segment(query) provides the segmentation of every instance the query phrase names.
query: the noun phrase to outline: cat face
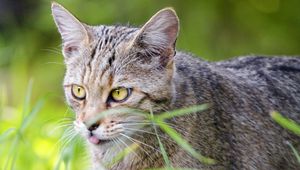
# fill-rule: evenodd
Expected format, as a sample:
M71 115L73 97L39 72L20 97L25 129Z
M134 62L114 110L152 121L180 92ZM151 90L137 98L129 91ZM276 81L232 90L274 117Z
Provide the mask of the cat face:
M93 146L108 148L113 145L115 140L127 140L131 138L130 136L141 129L141 124L146 122L144 116L128 113L118 113L102 116L101 113L109 109L124 108L130 108L143 110L146 112L153 111L154 113L162 111L170 102L172 85L171 84L173 69L173 57L175 54L175 43L178 31L178 20L176 14L172 9L164 9L155 14L142 28L134 28L122 26L89 26L80 22L63 7L53 2L52 7L52 13L56 24L63 40L63 53L65 60L66 68L66 72L64 80L64 89L67 102L76 114L75 129L81 133Z

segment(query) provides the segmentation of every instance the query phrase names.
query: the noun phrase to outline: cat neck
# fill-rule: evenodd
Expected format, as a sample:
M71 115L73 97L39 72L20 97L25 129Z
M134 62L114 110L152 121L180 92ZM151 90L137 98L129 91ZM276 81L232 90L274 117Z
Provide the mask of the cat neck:
M174 59L174 65L175 67L173 75L172 86L172 98L170 108L175 109L189 106L202 104L211 102L211 87L209 79L212 77L210 65L208 62L204 61L199 58L194 57L188 54L180 52L177 52Z

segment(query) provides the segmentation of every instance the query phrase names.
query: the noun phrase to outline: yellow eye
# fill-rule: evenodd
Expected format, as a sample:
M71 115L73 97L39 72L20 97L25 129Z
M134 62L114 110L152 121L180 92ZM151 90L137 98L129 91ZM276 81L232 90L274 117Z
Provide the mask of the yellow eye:
M78 85L72 85L72 90L71 88L72 92L72 95L77 99L81 100L85 99L86 95L86 93L84 88Z
M120 102L124 100L129 96L130 90L130 89L122 87L118 87L120 88L117 88L113 90L112 89L111 95L111 99L112 97L113 101L118 102Z

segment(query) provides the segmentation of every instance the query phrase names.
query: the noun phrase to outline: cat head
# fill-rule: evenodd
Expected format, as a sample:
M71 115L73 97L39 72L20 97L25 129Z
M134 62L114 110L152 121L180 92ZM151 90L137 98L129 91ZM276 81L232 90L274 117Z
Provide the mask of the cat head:
M67 102L76 113L76 118L75 125L88 140L94 145L98 147L108 144L110 140L117 138L124 138L124 134L129 136L135 132L136 125L144 120L143 116L133 115L129 113L108 115L100 119L96 118L104 111L114 108L130 108L156 112L162 111L170 102L172 85L171 81L173 74L173 58L175 54L175 45L179 27L178 17L173 9L169 8L162 9L149 19L142 27L138 28L123 26L90 26L81 22L63 7L56 3L52 3L52 13L53 17L62 39L62 51L64 56L66 67L66 72L64 80L64 89ZM94 124L88 124L92 120Z

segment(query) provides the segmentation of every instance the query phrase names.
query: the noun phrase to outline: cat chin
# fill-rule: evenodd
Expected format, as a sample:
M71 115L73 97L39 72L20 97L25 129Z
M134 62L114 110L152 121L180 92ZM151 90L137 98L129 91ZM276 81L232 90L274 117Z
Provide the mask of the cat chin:
M114 160L115 157L122 152L125 148L121 146L118 147L112 140L105 143L96 145L92 143L87 140L86 142L87 144L87 148L89 149L92 161L94 166L98 167L98 165L100 165L104 167L108 163ZM133 156L132 154L128 154L124 159L123 162L132 162ZM98 170L102 168L96 168Z
M120 148L115 146L117 145L114 145L114 142L109 142L103 145L95 145L87 141L89 150L91 154L92 166L93 166L92 170L104 170L108 169L103 167L105 167L115 159L117 155L125 149L126 148ZM131 153L127 154L122 161L119 162L123 164L123 166L128 167L133 162L135 155Z

